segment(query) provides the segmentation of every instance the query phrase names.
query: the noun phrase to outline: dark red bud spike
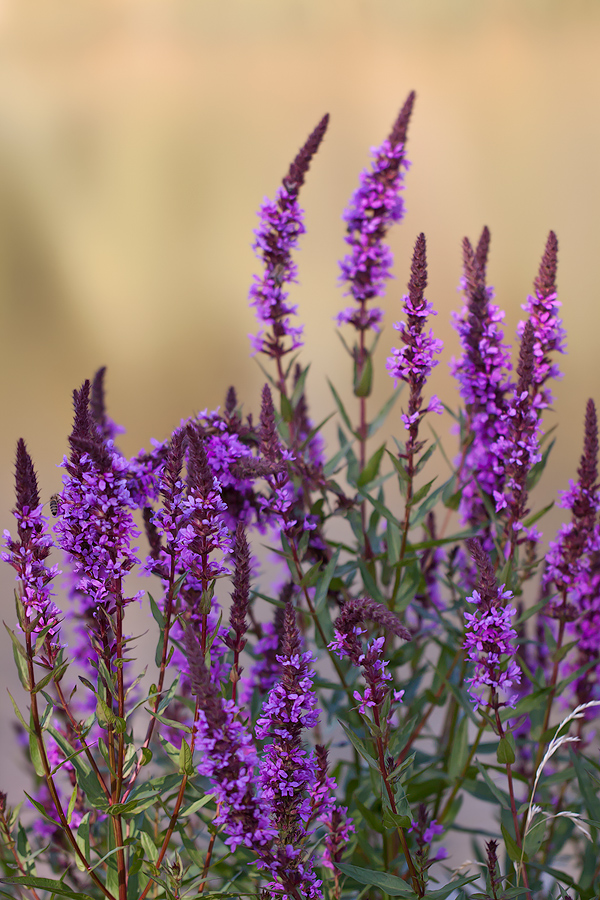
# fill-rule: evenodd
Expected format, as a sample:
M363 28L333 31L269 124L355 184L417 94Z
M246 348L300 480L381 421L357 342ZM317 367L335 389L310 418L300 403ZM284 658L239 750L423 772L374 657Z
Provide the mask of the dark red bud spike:
M283 178L283 186L291 193L297 193L304 182L305 177L313 157L317 151L323 138L329 122L329 114L325 114L316 127L311 133L303 146L298 153L291 165L287 175Z
M556 291L557 255L558 251L558 241L555 233L551 230L548 236L544 253L540 265L539 271L534 283L534 290L539 299L544 299L557 292Z
M410 119L412 112L416 95L415 91L411 91L408 96L403 106L400 111L389 136L390 143L395 146L399 143L405 143Z
M93 421L102 429L105 424L106 419L105 396L104 379L106 371L106 367L101 367L96 373L93 379L91 387L90 404L90 411Z
M424 296L424 292L427 285L427 274L426 243L425 236L422 232L417 238L414 249L411 267L411 274L408 286L409 296L414 307L418 307L422 305Z
M31 510L37 508L39 504L39 495L36 475L31 457L29 455L24 441L21 437L17 444L15 470L16 500L16 507L20 512L25 505Z
M486 279L488 256L491 236L488 227L484 225L475 253L475 265L479 273L481 282L485 283Z

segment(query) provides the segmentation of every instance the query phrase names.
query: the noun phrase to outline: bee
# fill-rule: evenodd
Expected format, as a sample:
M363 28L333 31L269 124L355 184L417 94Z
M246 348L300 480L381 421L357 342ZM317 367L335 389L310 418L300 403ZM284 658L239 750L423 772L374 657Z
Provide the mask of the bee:
M54 517L58 516L58 507L60 499L59 494L54 494L50 497L49 504L51 513Z

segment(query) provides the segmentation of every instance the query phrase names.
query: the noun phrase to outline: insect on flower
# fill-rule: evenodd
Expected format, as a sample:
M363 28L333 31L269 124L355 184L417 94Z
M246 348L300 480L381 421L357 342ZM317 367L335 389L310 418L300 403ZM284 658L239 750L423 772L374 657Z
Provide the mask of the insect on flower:
M51 513L54 517L58 517L58 511L60 498L59 494L55 493L50 497L49 504L50 509Z

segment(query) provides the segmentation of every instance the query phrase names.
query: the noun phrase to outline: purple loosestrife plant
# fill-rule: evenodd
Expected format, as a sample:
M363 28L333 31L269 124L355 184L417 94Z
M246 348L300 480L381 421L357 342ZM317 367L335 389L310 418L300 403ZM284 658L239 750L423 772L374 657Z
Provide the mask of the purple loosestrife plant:
M264 274L256 277L250 291L250 302L255 308L257 318L262 327L252 341L253 351L263 353L277 361L279 385L282 392L285 387L285 377L282 366L282 357L302 346L302 327L292 324L291 316L295 315L297 307L288 303L288 294L283 285L297 281L297 268L291 254L305 230L303 222L304 214L298 203L298 195L313 157L317 151L327 128L329 116L325 114L297 155L277 192L275 201L265 200L259 212L261 223L255 232L256 238L253 247L257 256L263 260Z
M425 446L422 417L438 407L426 384L442 347L426 323L437 302L426 299L426 239L417 238L398 345L388 360L389 373L409 386L401 419L392 425L393 445L377 435L398 394L367 422L366 401L378 360L365 337L383 322L374 305L391 273L385 233L403 214L401 190L412 93L347 211L349 253L341 267L355 306L340 317L358 330L352 391L360 400L360 423L354 427L337 390L338 427L325 436L309 417L308 362L300 366L290 354L301 342L286 287L297 278L292 253L304 228L297 194L328 123L324 119L302 147L273 203L264 204L255 247L265 264L250 296L262 326L254 348L276 361L275 400L268 384L245 416L231 387L222 408L194 414L128 460L115 444L118 431L105 406L104 368L77 392L61 494L40 489L24 441L17 443L15 537L6 531L3 558L17 574L17 626L8 630L26 702L15 696L16 746L25 756L32 781L21 818L0 789L0 893L18 900L162 900L250 898L262 900L384 900L562 900L600 897L598 762L592 738L600 705L600 554L597 417L593 400L587 403L582 463L561 502L570 515L543 557L537 491L552 444L543 444L556 354L565 350L556 287L557 239L551 232L519 334L520 347L514 382L499 308L487 283L488 229L475 246L463 243L465 308L456 320L462 349L454 365L458 446L442 452L442 437ZM55 601L56 551L63 551L70 574L70 595ZM427 475L439 452L455 462L446 481ZM136 630L156 637L153 659L128 635ZM280 568L276 576L257 560L264 544ZM148 624L128 624L134 595ZM134 548L139 521L144 523L144 564ZM156 576L147 596L134 578ZM56 548L43 510L47 504L55 522ZM473 844L466 861L460 848L466 835ZM367 460L367 440L378 446Z

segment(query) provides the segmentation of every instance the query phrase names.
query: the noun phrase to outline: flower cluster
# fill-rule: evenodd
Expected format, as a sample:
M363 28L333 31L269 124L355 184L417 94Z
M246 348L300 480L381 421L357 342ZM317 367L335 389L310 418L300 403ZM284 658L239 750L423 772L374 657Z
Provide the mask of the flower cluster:
M17 445L15 473L16 485L16 505L13 511L17 524L18 540L13 540L8 530L3 531L7 552L2 552L2 559L13 567L20 585L19 598L23 605L25 616L36 634L48 627L49 640L53 640L58 635L60 611L54 603L52 582L60 572L57 566L47 566L46 561L54 544L47 530L47 518L42 514L43 507L40 503L35 471L24 441L20 439Z
M284 284L296 281L297 269L290 252L297 246L300 235L304 233L303 212L298 203L298 195L313 156L317 151L327 128L329 117L325 115L299 152L277 193L274 201L265 200L259 211L261 222L255 232L256 240L253 246L256 253L263 261L265 269L263 276L256 276L250 291L250 301L261 324L269 326L271 330L266 335L263 327L251 340L254 352L261 352L278 360L284 355L302 346L302 327L293 325L290 318L298 308L288 302L288 292L284 290Z
M510 688L520 682L520 671L515 659L515 646L513 642L517 635L512 625L512 619L517 611L509 602L513 596L512 591L504 589L504 585L498 586L491 564L479 541L470 538L467 542L479 572L478 586L466 600L476 606L475 613L465 612L466 631L464 645L469 659L475 663L474 674L467 679L470 693L477 706L487 704L483 697L485 689L490 688L493 694L500 690L507 694L507 703L512 704Z
M406 382L410 389L408 412L401 415L405 427L410 433L412 446L416 443L419 423L425 412L442 412L441 403L435 395L430 399L427 408L423 409L422 390L432 370L439 362L433 358L443 350L443 342L435 338L431 329L426 333L424 328L428 315L436 315L431 303L425 299L424 292L427 282L427 271L425 235L421 233L417 239L414 250L408 292L403 298L404 307L408 320L397 323L393 326L400 334L404 347L400 348L393 348L386 364L389 373L394 379Z
M485 528L488 518L480 491L492 495L503 490L502 472L499 473L495 451L499 437L506 431L506 393L512 385L508 374L511 366L508 345L504 344L502 325L505 314L493 302L493 290L486 285L487 262L490 238L489 230L484 228L476 249L466 237L463 242L463 258L464 272L461 284L467 302L459 317L455 316L454 321L463 349L462 357L452 361L452 373L457 380L467 415L465 430L472 438L463 451L463 455L459 462L459 477L463 487L460 510L463 521Z
M404 640L411 640L411 634L400 622L397 616L382 605L368 598L358 600L347 600L334 624L335 638L329 645L329 649L336 652L340 657L348 656L355 667L362 667L366 683L364 694L354 691L354 698L358 700L361 713L365 714L369 708L373 708L378 712L390 690L389 683L393 678L386 670L388 664L383 658L385 637L374 638L368 645L366 653L363 649L361 635L366 632L360 625L369 620L379 625L386 631ZM401 701L404 691L393 691L393 700L397 702Z
M415 97L412 91L399 114L388 138L381 146L372 150L374 159L371 168L362 172L360 184L343 216L347 226L346 242L351 248L350 252L340 263L340 281L348 284L348 292L359 305L344 310L337 315L338 326L349 322L360 332L378 328L383 316L382 309L375 307L367 308L367 303L374 298L383 295L386 282L391 276L392 253L383 240L390 226L404 217L404 202L399 192L403 189L403 172L408 166L405 156L406 135Z

